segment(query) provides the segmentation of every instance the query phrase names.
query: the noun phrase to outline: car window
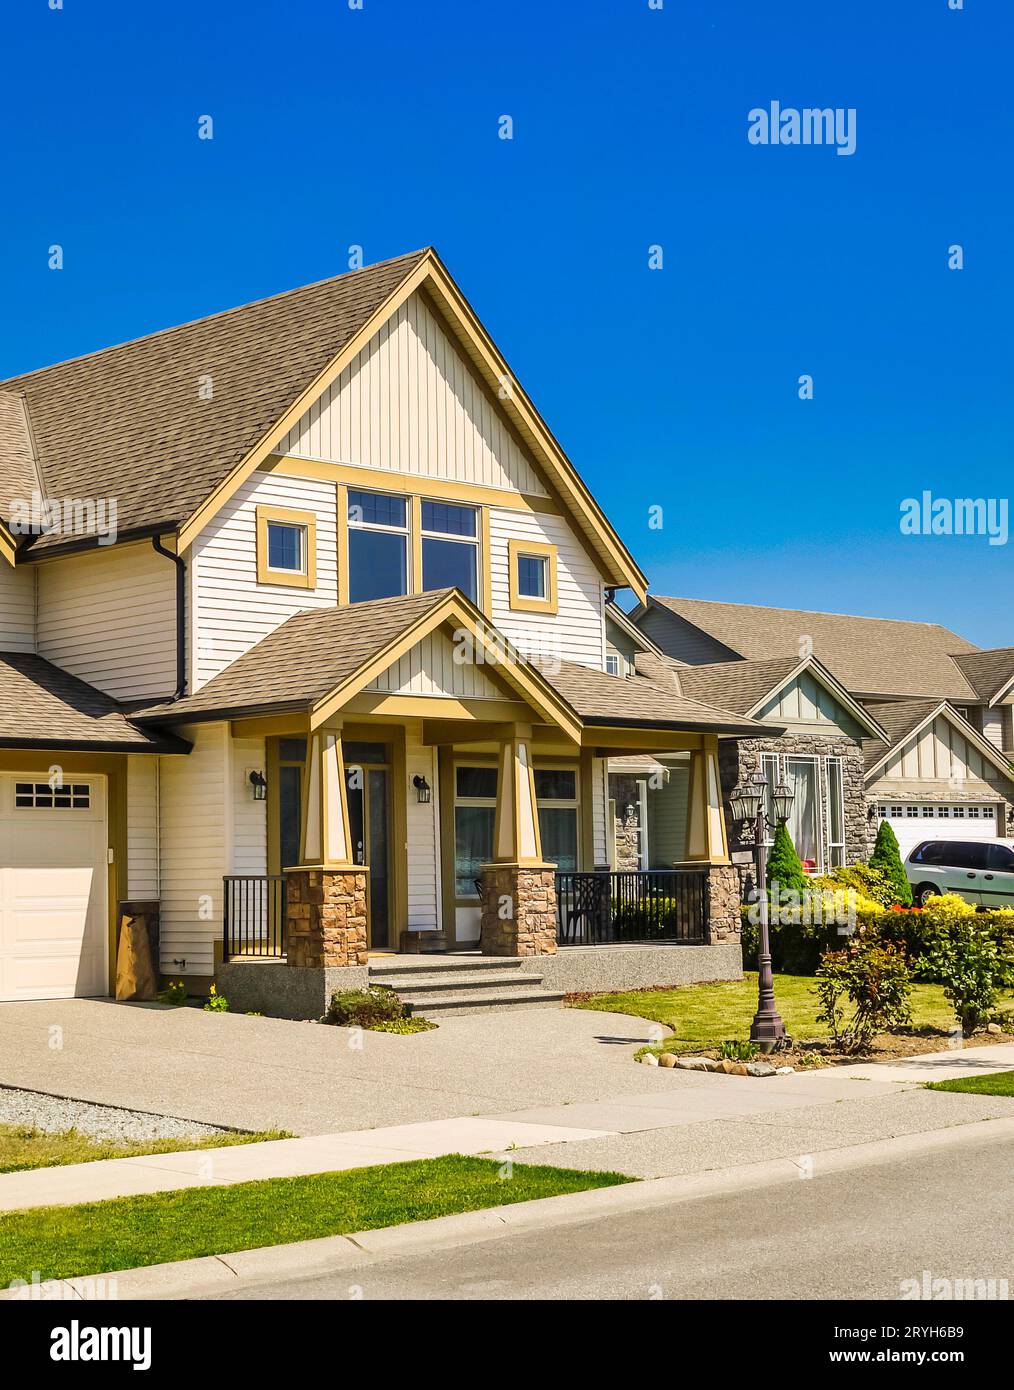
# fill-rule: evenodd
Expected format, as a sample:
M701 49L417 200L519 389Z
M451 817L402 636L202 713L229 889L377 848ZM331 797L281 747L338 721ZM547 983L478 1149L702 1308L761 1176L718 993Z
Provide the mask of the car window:
M985 869L987 864L987 852L990 847L986 843L976 842L952 841L946 842L945 857L944 863L948 866L972 871Z
M938 865L943 863L943 842L937 841L928 841L919 846L912 856L914 862L929 865Z
M1003 845L993 844L988 847L987 865L989 869L1009 872L1014 872L1014 851Z

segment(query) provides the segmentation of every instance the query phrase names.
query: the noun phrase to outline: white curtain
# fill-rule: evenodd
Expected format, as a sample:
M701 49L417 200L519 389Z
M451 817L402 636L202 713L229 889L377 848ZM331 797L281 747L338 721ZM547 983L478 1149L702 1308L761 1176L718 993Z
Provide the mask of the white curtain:
M814 761L786 759L786 773L794 791L792 810L787 826L795 848L806 869L817 868L819 864L819 795L817 781L817 766Z

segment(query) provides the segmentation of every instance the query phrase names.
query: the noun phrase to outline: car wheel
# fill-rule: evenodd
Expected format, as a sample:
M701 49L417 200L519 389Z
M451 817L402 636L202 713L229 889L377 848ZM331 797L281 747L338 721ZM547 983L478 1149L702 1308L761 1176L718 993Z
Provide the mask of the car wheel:
M930 884L922 884L915 890L914 897L915 904L920 907L925 907L931 898L940 895L940 889L934 885Z

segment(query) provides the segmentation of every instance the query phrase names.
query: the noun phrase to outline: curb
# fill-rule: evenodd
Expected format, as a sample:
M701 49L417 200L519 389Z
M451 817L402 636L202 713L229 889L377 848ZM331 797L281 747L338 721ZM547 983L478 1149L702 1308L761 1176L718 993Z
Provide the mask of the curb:
M730 1168L568 1194L391 1227L63 1280L0 1291L0 1302L61 1298L72 1300L185 1299L224 1294L287 1278L305 1278L368 1266L379 1259L454 1247L565 1224L583 1222L621 1213L817 1177L865 1163L891 1163L923 1151L944 1149L985 1138L1014 1138L1014 1117L981 1121L802 1156L806 1162L783 1158Z

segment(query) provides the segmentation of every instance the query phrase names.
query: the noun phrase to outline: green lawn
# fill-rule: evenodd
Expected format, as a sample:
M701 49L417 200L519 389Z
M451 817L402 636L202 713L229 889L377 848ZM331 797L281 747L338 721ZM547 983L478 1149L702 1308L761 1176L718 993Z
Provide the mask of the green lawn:
M926 1089L950 1092L958 1092L983 1095L1014 1097L1014 1070L1000 1072L927 1084Z
M710 983L656 991L633 991L596 995L576 1007L630 1014L669 1025L674 1031L673 1045L713 1046L726 1039L747 1039L757 1004L757 974L751 971L740 981ZM827 1026L816 1021L819 1006L812 977L776 974L774 984L777 1006L789 1033L797 1042L827 1037ZM956 1025L954 1015L939 985L916 984L912 994L913 1028L931 1027L946 1031Z
M73 1130L57 1133L50 1133L25 1126L0 1125L0 1173L92 1161L228 1146L291 1137L284 1131L215 1135L202 1140L180 1139L129 1142L99 1141Z
M618 1173L576 1171L545 1166L509 1165L487 1159L454 1155L340 1172L142 1196L67 1207L50 1207L0 1215L0 1287L19 1277L30 1281L35 1270L41 1279L66 1278L388 1226L633 1181Z

